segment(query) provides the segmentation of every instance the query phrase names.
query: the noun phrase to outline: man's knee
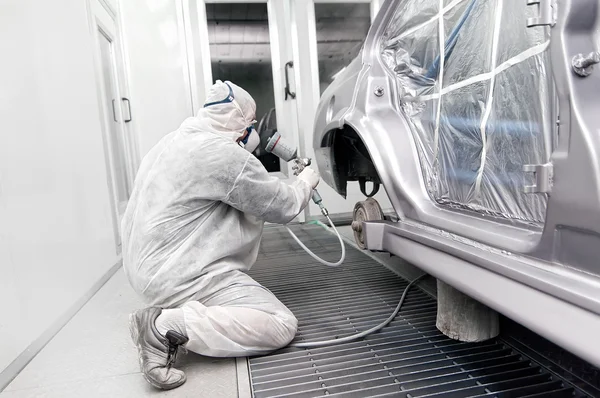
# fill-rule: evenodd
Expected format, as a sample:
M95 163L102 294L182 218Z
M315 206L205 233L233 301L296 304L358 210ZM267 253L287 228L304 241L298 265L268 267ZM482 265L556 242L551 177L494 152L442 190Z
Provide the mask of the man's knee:
M278 325L274 342L277 347L275 348L281 348L287 346L294 338L296 334L298 326L298 322L295 316L291 312L276 315L276 321Z

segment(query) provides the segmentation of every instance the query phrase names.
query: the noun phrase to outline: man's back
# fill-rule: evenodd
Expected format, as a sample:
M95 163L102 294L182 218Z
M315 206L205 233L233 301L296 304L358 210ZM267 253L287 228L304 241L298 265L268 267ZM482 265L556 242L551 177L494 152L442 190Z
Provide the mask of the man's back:
M174 306L196 294L209 280L232 270L245 270L254 263L262 229L263 222L222 202L227 193L231 190L250 155L236 144L216 134L198 130L194 118L190 118L183 123L180 129L164 137L144 158L137 176L132 196L122 222L124 269L134 289L150 303L163 306ZM230 243L227 247L218 244L221 235L227 235Z

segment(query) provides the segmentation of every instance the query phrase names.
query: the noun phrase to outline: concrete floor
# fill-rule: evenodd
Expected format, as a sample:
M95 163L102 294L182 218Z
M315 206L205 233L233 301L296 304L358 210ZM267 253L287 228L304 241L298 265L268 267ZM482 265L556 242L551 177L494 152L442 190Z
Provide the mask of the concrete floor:
M136 351L130 339L128 329L128 314L143 305L130 287L121 268L84 307L58 333L0 395L0 398L58 397L138 397L142 396L211 397L229 397L248 396L249 386L245 379L238 388L238 375L235 359L214 359L202 357L191 353L179 357L178 367L186 372L188 380L181 388L168 392L162 392L152 389L146 382L139 371ZM386 254L370 254L407 279L412 279L422 272L397 258L391 258ZM353 240L352 233L349 227L343 227L339 230L344 236ZM247 376L241 370L239 378ZM435 289L432 284L427 290Z
M136 351L129 337L128 324L128 314L143 305L130 287L121 268L111 279L52 340L0 395L1 398L58 397L135 397L145 396L208 397L238 397L235 359L214 359L201 357L192 353L180 357L179 363L188 376L188 382L174 391L162 392L152 389L140 374Z

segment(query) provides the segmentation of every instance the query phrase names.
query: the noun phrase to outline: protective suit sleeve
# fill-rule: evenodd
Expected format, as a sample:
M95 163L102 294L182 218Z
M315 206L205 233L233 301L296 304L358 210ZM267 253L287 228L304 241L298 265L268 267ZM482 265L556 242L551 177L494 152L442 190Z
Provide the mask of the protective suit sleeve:
M241 172L223 202L243 212L272 223L285 224L292 220L307 206L311 196L312 188L308 183L299 179L289 185L278 178L270 175L261 163L254 156L249 155Z
M319 183L320 179L319 173L310 167L305 167L303 171L298 175L298 179L306 182L314 189L316 188Z

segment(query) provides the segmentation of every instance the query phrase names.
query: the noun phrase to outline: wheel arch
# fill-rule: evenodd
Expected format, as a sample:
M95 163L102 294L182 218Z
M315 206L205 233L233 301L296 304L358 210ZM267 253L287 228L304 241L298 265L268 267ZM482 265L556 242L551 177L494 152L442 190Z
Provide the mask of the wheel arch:
M346 198L347 192L347 183L353 181L358 181L361 188L361 192L367 197L372 197L378 192L382 182L376 167L373 161L370 150L367 146L362 136L355 127L348 123L344 123L340 128L331 128L324 134L320 144L321 147L329 147L331 152L331 167L336 191ZM369 181L374 185L369 190L366 185Z

